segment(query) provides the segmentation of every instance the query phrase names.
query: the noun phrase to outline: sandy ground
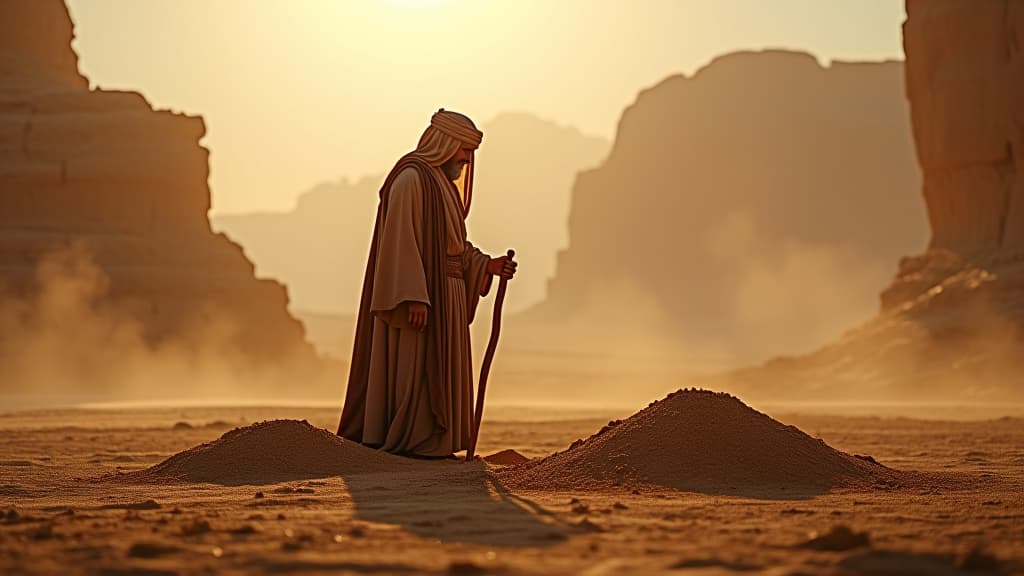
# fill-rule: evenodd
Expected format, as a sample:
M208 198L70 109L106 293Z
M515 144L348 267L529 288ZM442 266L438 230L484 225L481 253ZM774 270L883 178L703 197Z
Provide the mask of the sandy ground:
M0 415L0 574L259 574L263 573L482 574L709 574L732 573L806 574L897 574L1024 573L1024 420L948 421L771 413L778 420L793 425L843 451L870 455L892 468L963 473L978 480L953 490L899 488L833 492L789 499L722 496L653 487L579 492L511 491L495 478L496 467L478 462L416 462L403 473L348 475L257 486L112 484L97 477L145 468L241 425L266 419L301 418L333 430L338 410L316 408L192 407L29 411ZM480 448L485 455L509 447L531 457L545 456L591 434L622 413L563 413L495 409L488 413ZM849 528L854 534L831 532L838 526Z

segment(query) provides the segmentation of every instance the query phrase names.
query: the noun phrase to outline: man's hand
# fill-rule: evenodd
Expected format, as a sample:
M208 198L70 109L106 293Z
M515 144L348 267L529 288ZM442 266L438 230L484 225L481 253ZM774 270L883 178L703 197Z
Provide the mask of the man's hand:
M427 305L421 302L408 302L408 323L414 328L419 331L421 331L427 326L427 319L428 309Z
M497 276L505 280L511 280L516 272L518 264L515 260L506 256L502 256L497 258L492 258L489 262L486 269L489 274Z

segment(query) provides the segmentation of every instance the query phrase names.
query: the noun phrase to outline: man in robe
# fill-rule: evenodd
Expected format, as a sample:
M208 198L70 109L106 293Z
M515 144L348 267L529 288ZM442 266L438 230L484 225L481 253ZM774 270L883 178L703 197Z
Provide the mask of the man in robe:
M381 189L375 229L364 280L347 391L338 434L348 439L393 453L417 457L447 457L470 446L473 414L473 384L469 329L480 298L488 293L493 275L511 279L518 265L508 257L491 258L467 241L465 222L472 197L474 152L482 140L482 134L466 116L442 109L433 115L415 150L402 157L388 175Z

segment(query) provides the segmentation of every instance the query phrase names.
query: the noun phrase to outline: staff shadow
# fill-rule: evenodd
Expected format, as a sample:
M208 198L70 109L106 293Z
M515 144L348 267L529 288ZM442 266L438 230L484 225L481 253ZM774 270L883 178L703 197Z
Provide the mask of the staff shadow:
M574 530L552 512L527 499L512 493L493 476L482 462L417 462L409 471L398 474L362 474L342 477L352 498L354 518L366 521L393 524L421 537L448 543L463 543L502 547L531 547L555 545L567 539Z

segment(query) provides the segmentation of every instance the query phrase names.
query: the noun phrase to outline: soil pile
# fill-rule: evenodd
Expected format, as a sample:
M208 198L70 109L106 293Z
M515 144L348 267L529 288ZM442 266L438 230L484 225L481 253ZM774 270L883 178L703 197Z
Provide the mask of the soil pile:
M148 469L118 476L122 480L145 482L206 482L227 485L266 484L295 480L364 473L391 471L409 465L400 458L368 448L311 425L307 421L285 420L273 420L231 430L216 440L179 453Z
M897 472L866 459L841 452L791 426L783 424L749 407L731 395L701 390L679 390L623 421L614 421L586 440L578 440L568 449L538 461L531 461L503 472L501 478L511 486L529 489L594 489L603 487L648 484L709 493L761 493L766 491L783 496L894 480Z

